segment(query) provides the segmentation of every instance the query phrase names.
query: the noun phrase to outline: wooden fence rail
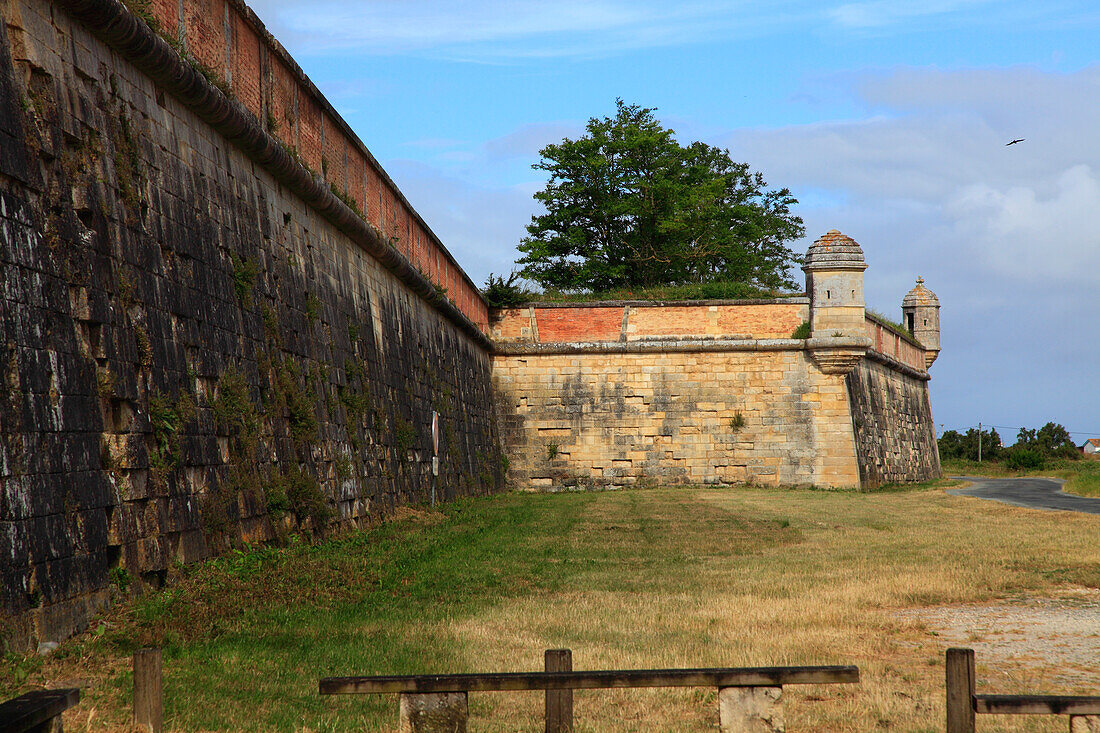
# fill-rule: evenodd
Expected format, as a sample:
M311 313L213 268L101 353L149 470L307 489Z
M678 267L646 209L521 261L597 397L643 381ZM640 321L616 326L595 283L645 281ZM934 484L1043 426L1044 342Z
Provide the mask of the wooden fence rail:
M0 733L52 733L62 730L61 717L63 712L77 704L80 698L79 689L39 690L29 692L0 704Z
M975 714L1037 714L1069 716L1069 730L1073 733L1100 733L1100 696L976 694L975 689L975 663L973 649L953 648L946 651L946 733L975 733Z
M321 695L400 693L401 731L411 733L465 733L468 714L468 693L478 691L547 690L546 732L565 733L573 730L572 698L563 699L560 692L578 689L669 687L714 687L718 689L720 728L723 733L783 730L781 696L782 685L852 683L859 682L859 669L854 666L837 666L571 671L562 660L567 654L571 669L570 650L547 650L545 672L341 677L320 679L319 690Z

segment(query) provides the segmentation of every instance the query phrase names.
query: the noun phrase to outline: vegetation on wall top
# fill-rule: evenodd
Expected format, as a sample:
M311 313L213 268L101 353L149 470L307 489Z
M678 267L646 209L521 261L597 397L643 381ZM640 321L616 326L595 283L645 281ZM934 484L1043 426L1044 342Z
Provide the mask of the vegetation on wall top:
M722 281L673 285L658 285L647 287L622 287L601 291L582 290L568 291L549 289L541 291L532 290L516 279L519 273L514 273L506 280L501 276L490 274L482 293L491 307L498 308L517 307L529 302L582 302L605 301L682 301L705 300L767 299L799 297L805 294L787 292L758 287L748 283Z

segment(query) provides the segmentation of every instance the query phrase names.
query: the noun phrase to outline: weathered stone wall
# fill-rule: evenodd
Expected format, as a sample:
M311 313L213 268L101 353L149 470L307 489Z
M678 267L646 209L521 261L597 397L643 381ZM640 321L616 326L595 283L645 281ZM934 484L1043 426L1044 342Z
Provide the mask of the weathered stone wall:
M363 143L243 0L147 0L128 4L141 10L145 19L207 74L234 96L280 143L344 200L353 204L417 270L446 291L449 298L470 320L485 329L488 309L475 284L411 205ZM104 0L68 0L64 4L95 6Z
M795 343L785 350L759 350L747 343L744 350L716 351L697 344L680 351L666 350L655 344L642 344L638 350L593 351L562 354L530 353L493 356L493 377L502 435L509 457L509 482L522 488L617 487L639 483L684 484L753 482L761 484L851 486L859 482L844 378L821 373Z
M442 414L440 497L490 490L500 484L501 464L492 422L488 341L454 304L440 297L407 260L310 176L272 175L270 160L293 161L241 115L221 117L238 126L236 144L212 127L210 110L193 99L223 99L187 66L162 66L159 77L184 80L168 90L46 0L7 0L0 31L0 534L0 632L17 645L65 637L125 586L162 582L174 563L194 561L233 543L274 539L288 531L367 521L400 503L426 501L431 486L431 412ZM241 140L259 142L273 153L259 162Z
M765 301L538 305L492 313L494 388L501 429L510 460L509 481L520 487L621 486L642 482L855 485L859 481L848 401L842 376L825 373L808 357L808 341L789 337L808 318L809 302L804 297Z
M922 480L939 475L923 349L903 334L861 315L858 337L789 338L793 330L809 319L812 305L806 297L770 301L650 303L537 304L490 314L494 342L493 377L497 412L510 463L509 482L521 488L614 487L641 483L756 483L776 485L875 486L885 482Z
M901 483L938 478L941 474L926 376L922 373L871 355L860 362L845 379L855 436L861 486L874 487L884 483Z

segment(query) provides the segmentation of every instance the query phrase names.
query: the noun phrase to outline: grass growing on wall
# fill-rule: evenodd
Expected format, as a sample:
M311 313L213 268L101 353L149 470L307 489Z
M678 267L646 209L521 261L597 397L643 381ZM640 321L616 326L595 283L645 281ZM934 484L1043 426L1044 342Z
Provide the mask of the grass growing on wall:
M655 286L643 288L623 288L600 292L566 292L550 291L535 293L527 293L529 300L540 302L578 302L631 300L646 301L710 300L767 299L801 297L803 293L790 293L764 289L743 282L708 282L673 286Z
M394 695L320 698L316 691L320 676L541 669L544 648L571 647L577 669L853 663L861 667L861 685L784 689L789 731L934 731L943 719L943 640L902 610L1048 592L1075 584L1100 588L1100 520L1088 515L1034 511L944 494L941 485L882 493L768 489L655 489L593 493L510 495L454 502L435 512L408 510L396 521L319 545L242 551L180 572L180 582L110 614L94 633L66 643L51 657L9 657L0 668L0 693L10 694L50 680L85 679L81 708L65 716L72 730L124 729L129 711L129 654L140 645L160 645L164 649L167 730L395 730L398 702ZM575 695L579 731L706 731L718 723L713 689L584 691ZM542 695L538 693L471 694L471 730L541 730ZM1040 686L1057 691L1039 671L1008 666L995 680L999 692L1019 692ZM997 721L999 731L1063 731L1065 719L1025 716Z

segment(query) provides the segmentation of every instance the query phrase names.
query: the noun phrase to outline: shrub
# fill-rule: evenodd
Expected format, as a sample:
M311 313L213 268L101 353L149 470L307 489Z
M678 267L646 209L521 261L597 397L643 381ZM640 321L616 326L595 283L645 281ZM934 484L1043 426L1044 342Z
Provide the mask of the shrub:
M793 339L800 339L804 340L810 338L812 332L810 321L805 321L792 332L791 337Z
M518 274L513 272L507 280L490 272L482 293L490 307L501 308L517 307L531 300L532 293L517 283Z
M253 259L242 259L234 253L230 253L233 270L232 275L235 293L240 303L246 308L251 308L253 287L259 272L258 264Z
M251 398L251 389L245 377L235 367L231 367L222 374L218 387L217 395L212 405L213 413L218 430L234 437L234 446L239 454L248 459L254 458L260 430L259 417Z
M1006 452L1005 463L1006 467L1012 470L1033 470L1042 469L1044 462L1044 457L1039 451L1029 448L1014 447Z
M285 492L288 505L300 523L310 519L314 531L321 531L332 515L332 510L315 477L296 468L292 468L285 473Z

